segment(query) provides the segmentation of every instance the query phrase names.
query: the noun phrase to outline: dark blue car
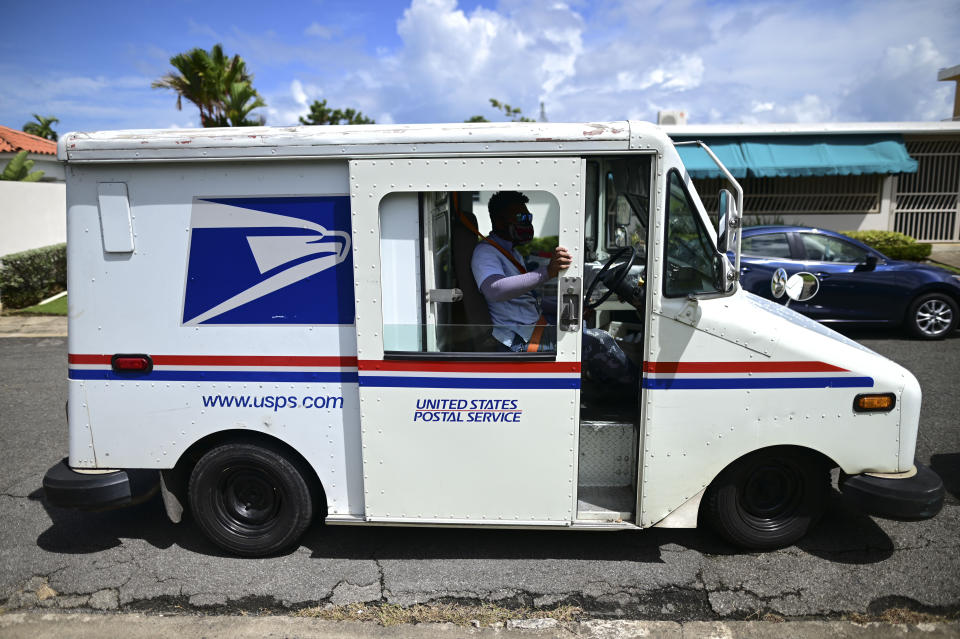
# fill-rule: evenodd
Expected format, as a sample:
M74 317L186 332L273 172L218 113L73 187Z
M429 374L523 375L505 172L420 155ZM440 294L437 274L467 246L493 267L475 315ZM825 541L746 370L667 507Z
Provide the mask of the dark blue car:
M760 226L744 228L742 233L741 282L744 289L772 300L771 278L776 268L783 267L789 275L803 271L814 273L820 280L820 291L809 302L791 302L790 308L821 322L903 325L912 335L926 339L943 338L957 328L960 304L960 276L930 265L892 259L856 240L831 231L799 226Z

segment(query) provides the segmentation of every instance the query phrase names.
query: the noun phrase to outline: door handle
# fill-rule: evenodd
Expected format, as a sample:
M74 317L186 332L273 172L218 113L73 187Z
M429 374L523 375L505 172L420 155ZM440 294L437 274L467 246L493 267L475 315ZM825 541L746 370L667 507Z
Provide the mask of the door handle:
M560 315L558 324L558 328L563 331L570 332L575 332L579 330L581 323L581 281L579 277L562 277L558 287L561 295L560 304Z
M818 272L814 274L821 280L826 279L830 277L831 273L825 272Z
M452 289L430 289L427 294L427 302L452 303L460 301L463 297L462 289L454 288Z

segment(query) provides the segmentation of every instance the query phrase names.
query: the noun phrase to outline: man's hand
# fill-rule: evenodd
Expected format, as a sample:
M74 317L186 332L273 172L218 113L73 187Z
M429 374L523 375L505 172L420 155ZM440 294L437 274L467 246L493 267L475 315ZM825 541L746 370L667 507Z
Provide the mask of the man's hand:
M565 247L558 246L555 250L548 265L547 270L548 278L552 279L558 275L560 271L565 270L572 264L572 258L568 251Z

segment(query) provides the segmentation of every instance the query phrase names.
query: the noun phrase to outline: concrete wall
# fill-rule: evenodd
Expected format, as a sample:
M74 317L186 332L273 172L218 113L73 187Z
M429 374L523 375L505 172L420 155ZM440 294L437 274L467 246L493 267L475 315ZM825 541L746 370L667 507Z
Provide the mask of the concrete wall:
M836 231L890 230L889 225L889 217L877 213L869 214L811 214L807 213L795 214L786 213L777 215L782 219L784 224L791 225L806 226ZM748 213L744 218L745 225L749 226L756 223L751 220L752 216ZM764 215L759 217L770 219L771 215Z
M66 241L65 183L28 183L5 181L0 181L0 256Z
M784 223L813 227L836 231L856 231L879 230L885 231L894 229L891 212L895 201L896 177L889 175L884 177L881 187L879 212L872 213L794 214L782 214Z

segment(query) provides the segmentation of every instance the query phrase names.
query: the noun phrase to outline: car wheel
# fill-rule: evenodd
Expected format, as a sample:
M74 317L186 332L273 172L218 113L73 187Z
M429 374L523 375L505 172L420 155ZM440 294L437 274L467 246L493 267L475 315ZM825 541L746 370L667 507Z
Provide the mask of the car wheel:
M803 537L822 515L829 485L829 473L824 464L812 456L793 449L773 448L753 453L733 463L718 475L707 491L704 514L707 522L726 540L740 547L763 550L788 546Z
M924 339L941 339L948 335L957 327L958 315L958 307L956 302L948 295L941 293L930 293L917 298L910 307L906 320L908 330L915 336Z
M309 526L313 517L314 503L306 469L279 450L268 446L245 443L230 443L211 449L194 465L189 484L189 499L192 513L200 528L211 541L229 552L245 556L262 556L274 554L287 549L296 543Z

